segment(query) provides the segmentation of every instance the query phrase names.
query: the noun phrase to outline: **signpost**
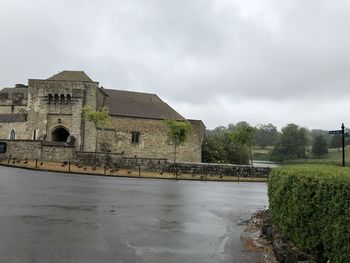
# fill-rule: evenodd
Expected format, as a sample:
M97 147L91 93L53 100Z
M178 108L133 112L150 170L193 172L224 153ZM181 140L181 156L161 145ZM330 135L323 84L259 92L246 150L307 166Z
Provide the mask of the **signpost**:
M342 134L342 166L345 167L345 137L349 137L349 133L345 133L345 128L344 123L342 123L341 128L341 130L335 130L329 131L329 134L334 134L332 135L338 134Z

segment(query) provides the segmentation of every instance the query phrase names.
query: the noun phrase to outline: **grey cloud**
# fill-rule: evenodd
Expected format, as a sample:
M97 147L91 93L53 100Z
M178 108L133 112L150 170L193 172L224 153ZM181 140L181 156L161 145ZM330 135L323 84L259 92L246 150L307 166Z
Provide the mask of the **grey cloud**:
M288 103L298 101L302 103L335 102L340 96L350 98L350 90L347 86L350 81L350 40L349 1L343 0L328 1L322 0L251 1L231 0L182 0L174 1L152 0L147 1L135 0L104 1L80 0L73 1L63 0L36 0L30 1L2 0L0 12L0 87L12 85L17 82L25 82L29 78L46 78L64 69L84 70L105 87L158 93L162 97L177 105L192 105L194 112L205 112L209 103L216 103L221 108L221 97L233 102L250 100L259 101L266 107L279 108L275 103ZM191 115L190 107L186 107L186 112ZM212 116L206 121L214 123ZM294 118L291 112L286 118Z

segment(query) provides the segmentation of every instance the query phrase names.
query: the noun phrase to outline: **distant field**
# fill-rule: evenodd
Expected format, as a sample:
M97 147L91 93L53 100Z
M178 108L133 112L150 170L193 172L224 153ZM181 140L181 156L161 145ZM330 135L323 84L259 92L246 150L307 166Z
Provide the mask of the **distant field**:
M329 153L323 157L319 159L313 157L310 153L307 155L307 159L298 159L285 161L284 164L328 164L341 165L342 161L342 153L341 149L329 149ZM269 156L269 152L273 149L270 147L264 149L256 147L254 147L253 150L253 159L256 160L264 160L262 161L268 160ZM345 158L346 166L350 166L350 147L345 148Z

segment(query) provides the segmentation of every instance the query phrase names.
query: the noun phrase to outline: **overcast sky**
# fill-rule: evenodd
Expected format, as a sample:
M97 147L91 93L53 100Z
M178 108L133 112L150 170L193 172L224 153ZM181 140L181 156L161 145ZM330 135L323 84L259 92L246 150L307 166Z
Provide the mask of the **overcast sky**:
M157 94L186 118L203 120L208 129L245 120L253 125L272 123L280 128L291 122L309 128L338 129L342 121L350 127L350 0L151 0L106 0L102 1L86 0L0 0L0 87L12 86L17 83L27 83L28 78L45 79L62 70L83 70L93 79L106 88L140 91Z

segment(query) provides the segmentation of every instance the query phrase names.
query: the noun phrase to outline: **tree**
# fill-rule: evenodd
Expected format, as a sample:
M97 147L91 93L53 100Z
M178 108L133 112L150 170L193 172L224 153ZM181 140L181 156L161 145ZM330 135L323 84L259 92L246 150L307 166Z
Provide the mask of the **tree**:
M313 155L319 158L324 155L328 153L328 149L327 140L324 135L323 137L321 134L315 137L314 136L312 147L312 151Z
M317 129L312 129L310 133L311 139L311 144L313 144L313 142L317 136L321 135L326 139L327 143L328 144L329 144L332 138L332 137L327 130Z
M248 148L244 137L242 141L242 137L246 136L238 133L240 132L230 132L226 134L228 138L226 143L225 144L227 155L227 162L233 164L248 164L249 162L249 156L250 156Z
M294 124L289 124L282 129L282 133L273 150L271 154L271 159L277 161L282 161L285 159L302 158L306 158L306 148L308 144L308 137L307 130Z
M253 165L252 146L254 143L254 141L256 129L252 127L248 124L249 125L244 125L240 126L237 124L236 126L238 127L234 135L236 139L237 140L235 141L244 146L244 145L249 148L249 152L251 163L251 165Z
M255 140L256 144L257 145L264 149L267 146L274 146L278 138L279 134L277 130L277 127L271 124L266 124L268 125L259 125L256 130L255 136Z
M179 145L183 145L187 140L189 136L191 129L191 125L188 121L183 121L167 120L166 123L168 131L167 134L167 138L168 142L173 144L174 150L173 152L174 156L174 163L176 178L177 178L176 168L175 164L176 164L176 153L177 148Z
M218 163L249 164L249 145L252 145L254 141L254 136L248 135L250 130L255 129L245 122L241 122L238 124L238 128L233 128L236 126L233 124L229 124L228 128L221 126L218 127L213 130L207 130L205 140L203 146L203 155L202 162Z
M342 147L342 135L340 134L334 134L331 139L330 144L329 143L330 148L337 148L339 152L341 150L338 148Z
M223 143L224 139L222 139L222 136L210 134L210 131L208 131L205 138L202 151L202 160L203 162L212 163L226 163L228 159L227 155L227 151L225 145L225 143Z
M83 107L82 112L84 118L88 121L93 123L96 130L95 149L94 160L96 166L96 157L98 138L98 130L107 126L109 121L109 113L107 108L106 107L102 107L99 111L96 111L88 107Z

